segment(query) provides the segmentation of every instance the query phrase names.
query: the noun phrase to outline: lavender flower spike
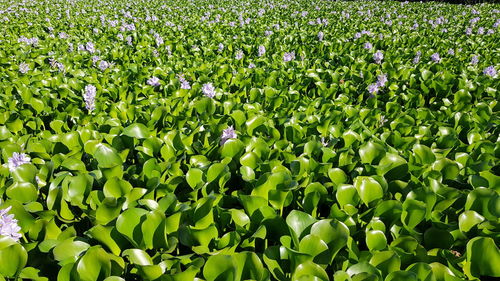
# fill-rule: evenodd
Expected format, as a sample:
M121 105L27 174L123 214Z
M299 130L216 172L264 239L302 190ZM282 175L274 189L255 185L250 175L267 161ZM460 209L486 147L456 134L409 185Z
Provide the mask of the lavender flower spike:
M154 87L160 86L160 79L154 76L152 77L147 80L147 84Z
M380 64L382 61L384 57L383 53L379 50L373 55L373 57L374 61L378 64Z
M24 62L20 64L19 67L19 72L23 73L21 74L26 74L30 69L30 67L26 62L25 64Z
M493 66L489 66L484 69L483 74L490 77L495 77L497 74L497 72Z
M479 59L477 55L476 55L472 57L471 62L472 65L477 65L477 64L479 61Z
M23 153L14 152L10 158L8 160L8 165L9 169L11 172L15 170L18 167L24 164L29 164L31 159L30 158L27 154Z
M212 83L207 83L202 86L202 91L204 95L210 98L214 98L215 96L215 89Z
M441 60L439 53L435 53L431 55L431 58L434 62L439 63Z
M11 207L10 205L8 208L0 210L0 236L6 236L11 238L17 242L23 236L19 232L21 229L17 223L17 219L14 219L14 215L12 214L8 215L7 213L10 211Z
M375 84L370 84L368 87L368 91L371 95L372 97L379 89L379 88L377 84L378 83L373 83Z
M223 132L221 136L221 145L223 145L226 141L230 139L234 139L238 137L237 136L236 132L233 127L234 126L229 126L227 129L223 130Z
M294 59L295 59L295 52L286 52L283 57L283 61L286 62L288 62Z
M266 50L264 46L262 45L261 44L258 48L258 56L261 57L266 53Z
M83 96L86 106L86 108L90 111L94 110L95 108L95 107L96 87L92 85L87 85L85 88L85 92Z

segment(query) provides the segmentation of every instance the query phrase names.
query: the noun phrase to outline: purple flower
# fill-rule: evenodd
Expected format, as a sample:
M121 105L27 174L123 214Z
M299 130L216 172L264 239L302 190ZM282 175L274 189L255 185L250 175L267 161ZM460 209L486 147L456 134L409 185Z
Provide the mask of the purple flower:
M437 62L435 63L439 63L441 60L439 53L435 52L437 53L432 54L431 57L432 61Z
M163 43L164 45L164 41L163 39L159 34L155 34L155 36L154 34L155 40L157 47L160 47Z
M364 45L364 48L369 50L373 48L372 44L370 42L366 42Z
M477 65L477 64L479 61L479 59L477 55L476 55L472 57L471 62L472 65Z
M238 50L235 56L235 59L238 60L242 59L244 54L242 50Z
M83 97L86 107L89 111L91 111L95 109L95 107L96 87L92 85L88 85L85 87L85 91Z
M482 27L479 27L477 32L479 35L483 35L485 31L486 30Z
M191 89L191 87L189 83L184 77L185 76L181 74L177 76L179 77L178 78L181 83L181 89L185 89L187 90Z
M384 57L383 53L379 50L375 53L374 52L373 58L376 63L379 64L381 63Z
M219 43L218 48L218 52L222 52L224 49L224 44L223 43Z
M105 71L106 69L110 67L110 65L107 61L103 60L102 59L99 63L99 66L98 66L101 71Z
M181 82L181 89L185 89L187 90L191 89L191 87L188 81L186 80L185 80Z
M250 63L248 67L248 68L252 69L256 67L254 63Z
M147 80L147 84L154 87L160 86L160 79L154 76L152 77Z
M361 37L361 33L357 32L358 33L355 33L354 37L355 39L359 39Z
M375 84L370 84L368 87L368 92L372 95L374 95L379 89L378 85L376 84L378 83L373 83Z
M12 172L18 167L24 164L29 164L31 159L30 158L27 154L14 152L10 158L8 160L8 166L10 171Z
M466 34L467 35L471 35L472 33L472 28L468 27L465 32Z
M204 95L210 98L214 98L215 96L215 89L212 83L204 83L202 87L202 91Z
M455 55L455 53L453 49L451 47L448 51L448 54L451 55Z
M497 74L497 72L493 66L488 66L490 67L486 67L483 71L483 74L490 77L495 77Z
M21 74L26 74L30 69L30 67L26 62L25 64L24 62L20 64L19 67L19 72L23 73Z
M232 139L236 139L237 137L236 131L234 130L233 126L229 126L227 129L223 130L221 137L221 140L220 144L223 145L227 140Z
M324 34L321 30L318 34L318 40L321 41L322 41L324 37Z
M8 207L8 208L0 210L0 235L2 236L6 236L11 238L17 242L22 236L19 232L21 229L17 223L17 219L14 219L14 215L12 214L8 215L9 210L10 212L11 206Z
M266 50L264 46L262 45L261 44L258 48L258 55L259 57L263 56L266 52Z
M88 42L85 46L85 49L90 53L94 53L96 51L95 48L94 44L92 42Z
M415 64L419 63L421 55L421 52L419 51L418 50L413 60L413 64Z
M295 53L294 51L292 52L285 52L285 54L283 56L283 60L284 62L288 62L294 59L295 59Z
M377 86L380 87L384 87L388 81L387 76L384 74L382 74L377 77L378 81L377 79Z

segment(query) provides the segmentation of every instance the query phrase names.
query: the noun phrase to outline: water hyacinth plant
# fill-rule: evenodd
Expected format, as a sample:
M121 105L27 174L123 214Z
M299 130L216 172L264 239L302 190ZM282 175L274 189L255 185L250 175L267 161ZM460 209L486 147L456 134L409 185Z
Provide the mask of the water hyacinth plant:
M7 208L3 209L0 210L0 236L8 237L12 239L17 242L22 236L20 232L21 229L18 224L18 220L15 219L13 214L9 214L7 213L11 210L11 206Z
M500 278L500 187L499 73L500 7L495 1L459 6L439 1L328 1L324 0L208 1L203 0L99 1L25 0L0 2L0 280L120 281L127 280L176 281L180 280L333 281L422 281L495 280Z
M84 91L83 97L85 104L86 109L90 111L93 111L95 108L96 88L95 86L91 85L86 85Z
M204 85L203 83L202 91L204 95L210 98L214 98L215 96L215 88L212 83L205 83Z
M23 153L13 152L12 156L8 159L8 167L11 172L13 171L18 167L25 164L29 164L31 160L29 156L27 154Z

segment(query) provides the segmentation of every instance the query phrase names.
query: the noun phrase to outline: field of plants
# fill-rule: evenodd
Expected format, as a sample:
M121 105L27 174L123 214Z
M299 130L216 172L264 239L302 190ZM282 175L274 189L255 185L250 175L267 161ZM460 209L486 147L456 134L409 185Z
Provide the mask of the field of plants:
M152 0L148 1L102 0L0 0L0 280L115 281L123 280L206 281L272 280L363 281L418 281L490 280L500 277L500 33L500 4L460 5L382 1L272 0Z

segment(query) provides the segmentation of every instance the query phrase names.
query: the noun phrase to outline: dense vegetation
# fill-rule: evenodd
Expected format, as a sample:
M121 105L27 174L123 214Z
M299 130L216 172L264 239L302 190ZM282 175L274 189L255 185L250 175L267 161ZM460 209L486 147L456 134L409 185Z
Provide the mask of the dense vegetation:
M500 4L485 4L472 6L432 3L308 1L304 0L228 1L94 1L1 1L0 8L0 133L0 280L208 280L485 280L500 276L500 165L499 119Z

